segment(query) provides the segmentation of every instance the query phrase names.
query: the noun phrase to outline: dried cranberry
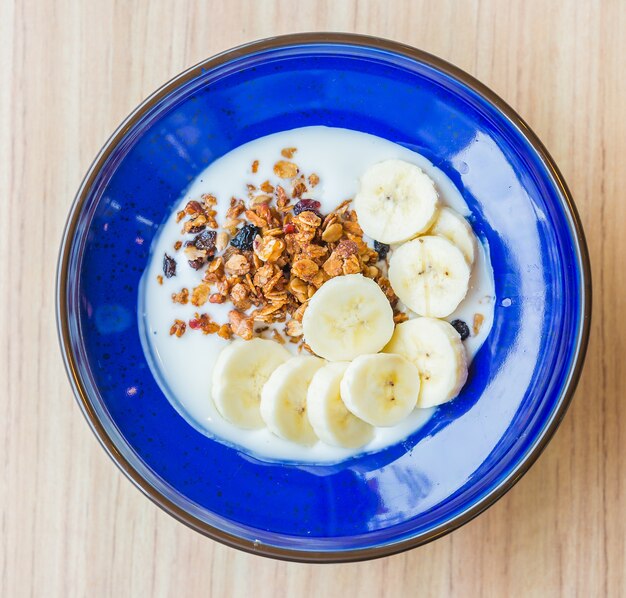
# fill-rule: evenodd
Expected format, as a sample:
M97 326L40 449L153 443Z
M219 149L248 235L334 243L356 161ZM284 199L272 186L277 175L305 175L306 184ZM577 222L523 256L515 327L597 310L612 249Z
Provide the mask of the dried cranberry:
M378 241L374 241L374 249L378 254L379 260L384 260L389 252L390 246L387 244L382 243Z
M196 319L191 319L193 320L189 320L189 327L192 329L199 329L201 328L201 324L200 320Z
M285 234L291 234L296 232L296 228L294 224L292 223L287 223L283 228L284 235Z
M305 211L310 211L314 213L321 218L321 214L319 211L321 204L319 201L310 199L303 199L295 204L293 212L295 216Z
M469 327L465 321L458 319L451 321L451 324L460 335L462 341L466 340L470 335L470 331Z
M230 245L241 250L252 250L254 239L260 230L257 226L247 224L240 229L234 238L230 241Z
M205 261L205 259L201 257L200 257L193 260L188 260L188 262L189 266L195 270L199 270L204 265Z
M210 251L215 248L216 237L217 233L214 231L210 231L204 230L193 239L191 243L193 246L200 250L205 250Z
M166 278L170 278L176 275L176 266L177 266L176 262L173 258L166 254L164 254L163 265L163 271Z

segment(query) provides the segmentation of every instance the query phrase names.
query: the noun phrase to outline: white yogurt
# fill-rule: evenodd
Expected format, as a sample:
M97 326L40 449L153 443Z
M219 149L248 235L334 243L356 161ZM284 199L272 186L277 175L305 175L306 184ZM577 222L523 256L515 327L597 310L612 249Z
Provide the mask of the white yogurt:
M191 185L162 227L152 246L152 257L142 278L138 310L143 346L155 378L172 404L187 421L203 434L239 447L256 457L265 459L319 463L337 462L359 453L375 451L400 442L423 425L431 416L435 409L416 410L403 422L392 428L378 428L371 443L358 450L341 449L318 442L314 447L303 447L276 437L267 429L243 430L223 420L216 409L210 395L213 364L222 348L229 342L214 334L208 335L189 329L181 338L170 336L169 329L175 319L189 321L196 311L209 313L220 324L228 321L229 304L206 304L200 308L172 303L171 294L185 287L190 290L199 284L203 274L189 267L182 252L173 252L173 245L180 237L181 224L176 222L176 214L190 199L199 199L202 194L210 193L218 198L217 221L222 224L231 197L247 198L246 183L259 185L266 180L277 183L272 167L284 147L297 147L294 159L304 174L317 173L321 180L311 195L322 204L321 211L326 214L344 200L354 196L361 174L373 164L388 159L401 159L417 164L434 180L444 203L467 216L470 212L460 193L448 177L423 156L382 138L346 129L322 127L307 127L278 133L255 140L235 149L210 165ZM465 340L468 357L472 358L485 340L492 326L495 296L493 278L486 245L479 243L467 297L449 319L461 318L471 327L475 312L482 314L484 318L480 333ZM176 257L178 274L158 285L157 275L162 274L163 253ZM258 173L252 174L250 164L259 159ZM295 345L284 346L295 350Z

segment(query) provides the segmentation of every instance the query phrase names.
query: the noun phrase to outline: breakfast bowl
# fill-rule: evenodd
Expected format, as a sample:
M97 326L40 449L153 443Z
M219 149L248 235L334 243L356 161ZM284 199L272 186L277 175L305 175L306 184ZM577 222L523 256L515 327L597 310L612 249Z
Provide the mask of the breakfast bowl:
M57 283L57 317L62 354L76 398L97 439L122 471L146 496L179 521L220 542L259 555L306 562L356 561L389 555L426 543L463 525L495 502L527 471L553 436L570 402L583 365L589 329L591 298L590 268L582 229L571 195L549 153L519 116L490 90L452 65L411 47L377 38L344 34L297 34L254 42L217 55L180 74L144 101L110 137L85 176L70 212L61 247ZM458 397L436 408L424 424L396 443L333 461L265 458L241 445L200 430L182 412L156 371L146 344L141 301L142 280L163 223L199 174L226 154L254 140L283 131L319 126L343 128L388 140L423 155L455 185L469 209L472 228L488 252L493 273L493 324L470 366L468 380Z

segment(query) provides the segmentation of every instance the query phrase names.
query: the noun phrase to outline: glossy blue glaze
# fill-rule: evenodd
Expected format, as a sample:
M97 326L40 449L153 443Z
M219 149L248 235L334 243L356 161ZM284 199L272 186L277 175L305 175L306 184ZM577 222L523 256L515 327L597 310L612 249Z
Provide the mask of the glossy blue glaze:
M295 550L337 552L392 545L452 523L511 479L555 418L581 342L584 284L578 242L571 218L551 172L520 129L491 104L464 83L426 63L384 50L335 43L289 46L257 52L201 72L152 104L126 131L86 186L73 237L68 240L68 287L60 309L67 308L70 343L76 362L76 375L84 386L86 410L103 426L114 448L150 486L191 516L249 542ZM472 365L469 381L459 398L439 408L427 425L398 446L331 466L269 464L201 435L176 413L151 376L140 342L137 313L138 286L157 229L192 179L211 162L244 142L281 130L309 125L345 127L381 136L425 154L457 184L473 213L473 227L489 243L497 294L494 328Z

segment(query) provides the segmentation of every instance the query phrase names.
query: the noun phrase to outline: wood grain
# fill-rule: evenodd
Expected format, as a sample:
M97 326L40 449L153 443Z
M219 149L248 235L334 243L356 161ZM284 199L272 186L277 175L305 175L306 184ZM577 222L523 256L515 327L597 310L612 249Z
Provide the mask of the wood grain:
M363 596L626 596L626 369L621 351L626 346L626 235L622 229L626 221L626 76L626 3L620 0L559 1L351 0L294 2L280 0L183 2L172 0L133 1L1 0L0 5L0 357L1 484L0 595L5 596ZM594 320L586 366L574 403L553 442L527 476L499 503L463 529L426 547L376 562L330 566L290 564L255 557L223 547L183 527L150 503L122 476L97 443L74 402L59 356L54 319L54 276L57 250L67 211L84 172L110 132L138 102L173 75L217 51L260 37L305 30L355 31L397 39L443 57L481 79L518 110L547 145L574 193L587 234L594 276Z

